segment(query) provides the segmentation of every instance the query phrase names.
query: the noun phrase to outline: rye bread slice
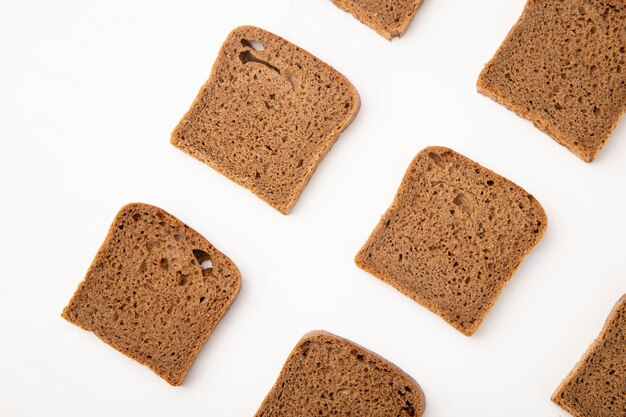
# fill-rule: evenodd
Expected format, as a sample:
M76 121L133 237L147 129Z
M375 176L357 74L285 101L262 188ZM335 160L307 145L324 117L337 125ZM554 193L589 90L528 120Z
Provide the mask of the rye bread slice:
M575 417L626 417L626 295L623 295L614 307L606 321L600 334L579 362L557 389L551 400Z
M148 367L172 385L180 385L199 351L218 322L232 303L240 287L240 274L234 263L194 230L163 210L146 204L135 203L124 206L116 216L103 243L80 285L62 314L63 318L84 329L92 332L102 340L129 357Z
M422 415L425 407L425 400L422 390L415 380L391 363L370 351L350 341L323 331L315 331L307 334L300 340L289 356L275 384L266 397L255 416L262 417L340 416L396 417L418 417Z
M355 258L356 264L442 317L465 335L473 335L504 287L529 251L535 246L544 233L547 223L545 212L534 197L515 184L450 149L442 147L428 147L417 155L408 168L393 202Z
M423 0L333 0L333 3L345 11L351 14L357 19L377 32L384 37L390 40L395 37L400 37L405 33L409 25L413 19Z
M309 53L276 35L252 26L243 26L232 31L222 46L209 79L201 89L190 109L174 130L171 139L173 145L212 167L235 182L245 187L282 213L287 215L320 162L357 113L360 103L357 91L344 76Z
M590 162L595 158L613 131L626 110L626 2L622 0L562 0L558 1L528 0L522 16L512 29L494 56L484 68L477 82L478 91L509 108L522 117L530 120L540 129L584 160Z

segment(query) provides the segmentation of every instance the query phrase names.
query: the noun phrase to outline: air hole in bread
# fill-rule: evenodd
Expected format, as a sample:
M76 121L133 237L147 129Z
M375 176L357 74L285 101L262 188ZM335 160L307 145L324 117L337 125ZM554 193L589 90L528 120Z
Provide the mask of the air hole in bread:
M291 73L287 73L286 75L287 79L291 85L292 90L296 90L296 89L298 85L298 81L295 75Z
M271 69L279 74L280 74L280 70L268 62L264 60L262 60L253 55L251 52L246 50L240 53L239 56L240 59L243 64L246 64L250 62L262 64Z
M181 274L179 273L178 281L178 285L183 286L188 282L188 278L189 276L185 274Z
M352 349L350 353L359 361L363 361L364 359L364 355L360 353L355 349Z
M212 262L209 258L201 263L201 266L203 270L211 270L213 266L212 263Z
M442 168L446 168L446 165L442 158L437 154L433 152L429 152L428 155L438 167Z
M402 408L408 415L412 417L415 416L415 409L411 403L411 402L407 400L406 402L406 406Z
M243 39L242 38L241 43L244 47L249 47L255 50L256 51L261 51L265 50L264 46L261 42L254 40Z
M201 250L195 249L194 248L193 253L193 254L197 261L200 265L203 271L207 271L208 272L212 270L213 265L209 254Z
M458 193L460 194L457 194L453 201L454 204L458 206L467 214L471 214L471 210L470 203L467 196L462 193Z

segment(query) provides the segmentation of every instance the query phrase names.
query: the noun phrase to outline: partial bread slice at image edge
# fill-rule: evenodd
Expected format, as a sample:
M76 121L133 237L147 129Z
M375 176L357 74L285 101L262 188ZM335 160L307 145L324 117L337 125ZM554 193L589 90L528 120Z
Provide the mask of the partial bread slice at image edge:
M144 203L133 203L125 206L118 212L103 242L85 276L62 313L63 318L82 329L92 332L102 340L125 355L149 368L172 385L180 385L191 367L195 358L213 330L235 299L241 284L241 276L235 264L198 233L162 209Z
M626 32L617 30L626 18L626 4L614 5L598 0L567 0L556 2L545 2L537 0L527 0L523 13L511 29L494 55L484 67L477 81L478 92L501 104L521 117L532 122L536 127L586 162L592 162L602 149L626 111L626 96L622 93L626 79L626 73L622 70L626 57Z
M474 334L523 260L541 239L547 227L547 218L544 210L535 198L515 183L451 149L438 146L430 146L419 152L408 167L392 202L354 259L356 265L438 315L466 336Z
M231 32L220 49L209 78L199 91L191 106L172 133L170 143L248 190L283 214L288 214L325 156L345 129L349 126L360 108L360 99L357 91L347 78L332 67L301 48L277 35L253 26L241 26Z
M379 1L365 0L332 0L335 5L346 12L349 13L359 21L374 30L386 39L391 40L395 37L399 37L403 36L424 0L402 0L398 1L388 0Z
M596 155L589 155L581 152L575 149L569 149L564 138L564 134L548 127L548 126L532 117L518 105L505 95L501 94L495 89L488 88L486 81L486 74L488 70L500 56L501 50L513 37L523 23L527 12L531 4L527 0L523 13L510 30L494 55L485 65L478 78L476 85L478 93L479 93L493 100L513 112L518 116L533 123L534 126L549 136L562 146L567 148L577 156L586 162L590 162L594 159Z
M423 414L425 406L424 394L416 381L390 362L376 354L348 340L324 331L312 331L303 336L291 353L285 363L278 378L254 417L297 417L305 415L356 415L372 417L398 416L403 417L418 417Z
M573 369L561 383L550 399L565 411L576 417L593 417L626 416L626 293L618 300L608 317L599 335ZM598 371L599 375L589 375L588 371ZM588 385L595 376L595 385ZM594 405L594 396L596 400Z

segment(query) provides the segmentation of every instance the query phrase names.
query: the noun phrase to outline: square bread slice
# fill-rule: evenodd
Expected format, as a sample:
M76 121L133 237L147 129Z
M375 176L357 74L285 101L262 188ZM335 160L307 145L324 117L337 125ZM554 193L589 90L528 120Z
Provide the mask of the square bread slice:
M171 138L172 144L210 166L235 182L247 188L283 214L289 212L320 162L357 113L360 105L358 93L348 80L333 68L302 49L271 33L252 26L243 26L232 31L224 43L208 80L201 89L190 109L175 129Z
M405 33L409 25L413 19L423 0L333 0L333 3L345 11L351 14L357 19L377 32L384 37L390 40L395 37L400 37Z
M241 281L240 274L234 263L194 230L163 210L146 204L135 203L124 206L113 221L105 240L71 300L62 312L62 317L74 324L93 333L105 342L124 354L149 368L172 385L180 385L199 351L218 322L232 303L239 290Z
M602 148L626 110L626 2L622 0L528 0L522 16L512 29L494 56L484 68L477 82L478 91L509 108L522 117L530 120L540 129L587 162L591 162Z
M614 307L606 321L600 335L590 347L581 360L557 389L551 400L569 413L576 417L626 417L626 295L623 295Z
M323 331L315 331L307 334L300 340L289 356L275 384L266 397L255 416L260 417L291 417L314 416L418 417L422 415L425 407L425 400L422 390L415 380L391 363L370 351L350 341Z
M408 168L393 202L355 258L356 264L442 317L461 332L468 336L474 333L523 259L542 237L547 224L545 212L533 196L513 183L450 149L442 147L428 147L417 155Z

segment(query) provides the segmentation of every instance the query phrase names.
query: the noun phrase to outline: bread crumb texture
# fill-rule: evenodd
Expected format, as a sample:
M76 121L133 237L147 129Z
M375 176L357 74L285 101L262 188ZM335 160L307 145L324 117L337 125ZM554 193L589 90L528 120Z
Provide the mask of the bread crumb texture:
M626 295L623 295L613 308L599 336L590 347L581 360L553 394L552 400L566 411L576 417L626 417Z
M235 182L245 187L282 213L287 214L293 206L320 162L357 113L360 105L358 93L348 80L334 69L295 45L271 33L252 26L243 26L232 31L221 48L209 79L201 89L190 109L174 130L171 139L173 145L209 165Z
M345 416L382 417L417 417L422 416L425 406L424 396L420 387L413 379L391 363L364 348L344 339L323 331L315 331L306 335L301 339L288 358L275 384L256 413L256 417Z
M395 37L399 37L404 34L413 19L423 0L332 0L338 7L351 14L357 19L377 32L384 37L390 40Z
M356 264L436 313L466 335L474 333L525 256L539 242L548 224L545 212L534 197L515 184L450 149L441 147L428 147L417 155L408 168L393 202L355 258Z
M133 203L122 208L116 216L105 240L80 285L62 315L68 321L91 332L116 349L138 362L147 366L173 386L181 384L194 359L216 325L233 301L240 287L240 274L235 264L195 231L165 211L147 204Z
M597 156L626 110L626 2L622 0L528 0L524 12L492 59L485 67L478 80L478 91L501 103L521 116L532 121L536 126L584 160L590 162Z

